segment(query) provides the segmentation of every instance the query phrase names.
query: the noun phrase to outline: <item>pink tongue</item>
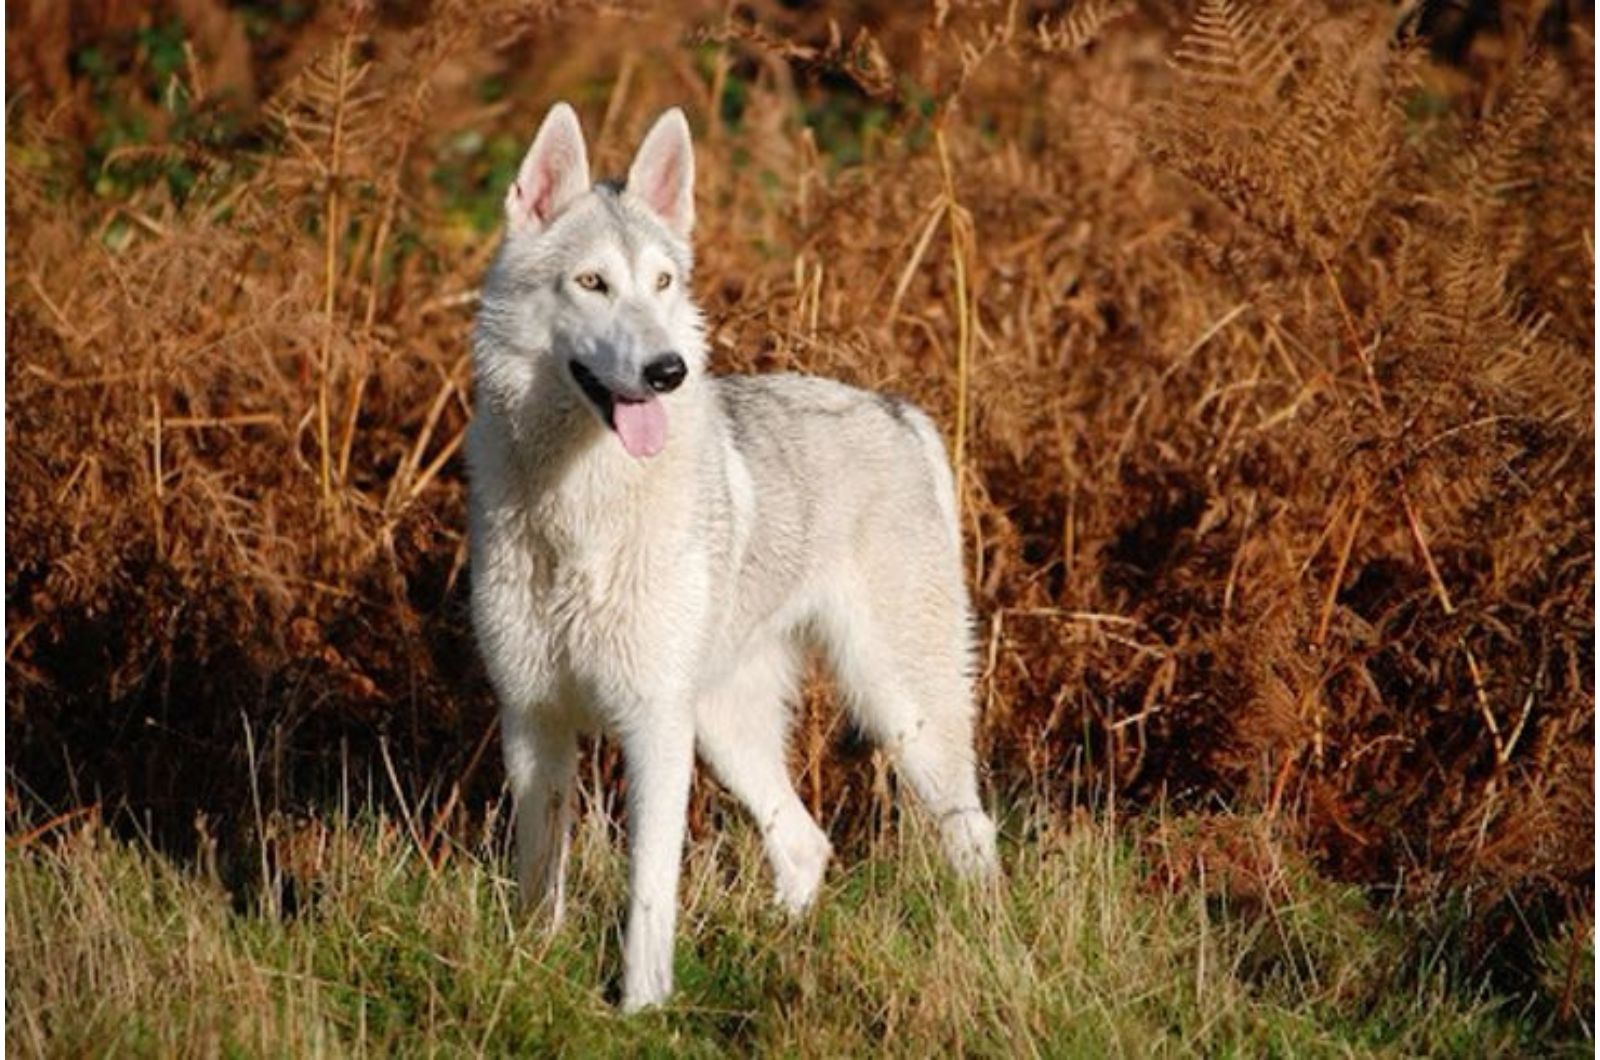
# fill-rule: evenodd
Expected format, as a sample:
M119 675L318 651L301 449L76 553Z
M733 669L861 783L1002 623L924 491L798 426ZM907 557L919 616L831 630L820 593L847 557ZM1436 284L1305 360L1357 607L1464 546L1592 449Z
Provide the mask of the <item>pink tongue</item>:
M613 408L613 421L615 429L626 451L634 457L652 457L658 454L665 445L667 428L666 414L661 402L652 397L641 401L615 400Z

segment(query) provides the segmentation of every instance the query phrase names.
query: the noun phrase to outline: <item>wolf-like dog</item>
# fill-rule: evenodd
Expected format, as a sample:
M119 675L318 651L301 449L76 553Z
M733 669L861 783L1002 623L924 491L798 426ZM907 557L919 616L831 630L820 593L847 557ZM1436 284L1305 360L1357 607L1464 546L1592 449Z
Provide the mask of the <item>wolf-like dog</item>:
M619 739L626 769L630 859L621 1002L629 1011L660 1002L671 993L673 938L689 789L696 751L759 825L781 905L799 913L816 897L832 847L795 792L785 761L789 719L804 647L821 647L858 725L889 752L898 772L934 819L953 867L972 877L996 872L995 827L980 803L973 748L972 635L951 469L939 434L925 414L901 400L798 374L710 377L701 315L691 297L694 158L688 124L680 109L663 114L643 140L623 182L591 183L584 137L571 107L557 103L546 116L507 194L505 237L483 283L473 346L477 402L469 437L472 615L481 652L500 704L503 750L515 807L517 877L524 902L561 921L578 733L599 729Z

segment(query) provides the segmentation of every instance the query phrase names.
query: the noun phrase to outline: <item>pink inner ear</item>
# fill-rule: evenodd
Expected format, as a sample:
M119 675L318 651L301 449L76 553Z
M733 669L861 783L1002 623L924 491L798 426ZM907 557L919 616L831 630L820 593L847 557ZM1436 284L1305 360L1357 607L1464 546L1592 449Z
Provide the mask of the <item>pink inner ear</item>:
M556 198L561 180L571 180L571 171L580 163L576 153L565 145L552 145L543 150L513 183L513 193L525 216L547 224L556 212Z
M641 197L657 212L668 217L675 217L678 211L679 190L682 178L682 163L680 152L673 148L649 173L649 186L640 190Z
M525 208L529 215L543 222L550 220L554 183L549 172L540 171L534 175L534 187L525 199ZM521 189L519 182L519 194Z
M545 222L549 220L550 194L553 186L551 181L543 175L535 173L528 176L527 180L521 179L514 181L511 190L512 198L524 217Z

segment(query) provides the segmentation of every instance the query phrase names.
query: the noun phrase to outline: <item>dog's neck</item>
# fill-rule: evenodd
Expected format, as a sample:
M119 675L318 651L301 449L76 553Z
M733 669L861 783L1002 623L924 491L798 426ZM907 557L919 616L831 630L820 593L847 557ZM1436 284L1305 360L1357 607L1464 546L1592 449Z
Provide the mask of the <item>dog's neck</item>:
M488 413L494 420L516 487L529 501L546 504L567 498L584 503L595 501L619 506L657 489L670 490L683 481L681 470L697 461L707 418L700 404L712 399L705 378L698 379L671 398L665 447L656 456L643 459L628 455L614 431L606 427L564 381L546 372L513 407L490 399Z

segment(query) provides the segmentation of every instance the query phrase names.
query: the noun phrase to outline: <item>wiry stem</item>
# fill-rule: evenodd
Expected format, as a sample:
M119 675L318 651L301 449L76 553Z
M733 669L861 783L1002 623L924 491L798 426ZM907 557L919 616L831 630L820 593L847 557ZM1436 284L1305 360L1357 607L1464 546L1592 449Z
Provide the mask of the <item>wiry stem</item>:
M968 401L970 386L970 365L972 317L967 278L968 256L973 249L968 217L956 201L952 170L942 128L935 129L935 138L944 181L945 213L948 217L952 258L955 280L955 313L957 324L957 372L956 419L953 454L956 482L956 500L958 516L963 507L965 492L965 455L968 426Z
M336 89L332 127L328 188L325 204L325 270L324 305L325 327L320 359L317 416L321 494L325 504L332 500L333 460L330 420L330 393L333 339L335 323L340 175L351 34L347 32L341 40L337 57Z

